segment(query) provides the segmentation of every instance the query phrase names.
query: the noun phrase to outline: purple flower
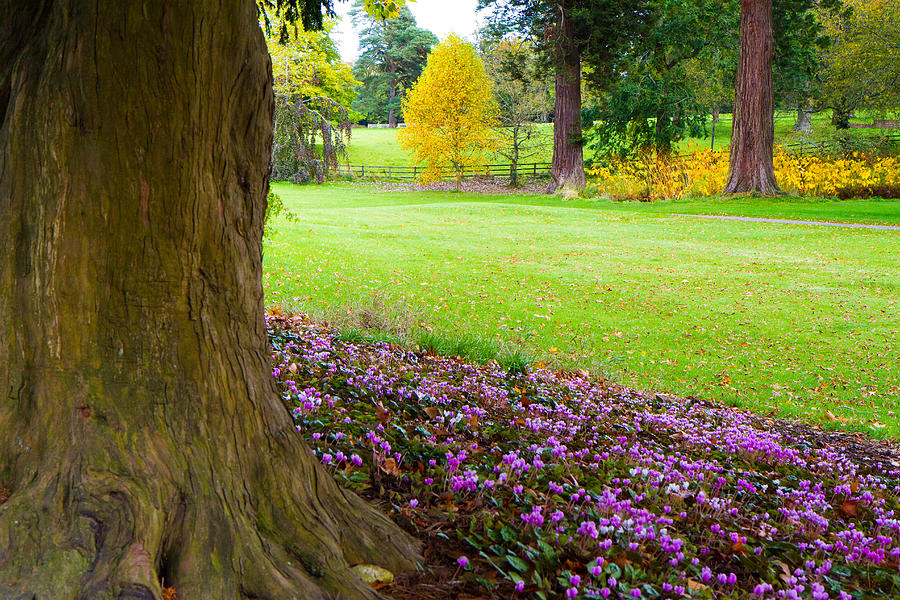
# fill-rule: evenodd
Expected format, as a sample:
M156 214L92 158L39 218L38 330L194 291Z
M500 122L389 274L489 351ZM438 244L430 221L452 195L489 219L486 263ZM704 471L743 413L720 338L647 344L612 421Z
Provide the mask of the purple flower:
M517 592L519 592L523 591L524 587L524 581L522 580L518 580L515 584L515 588Z
M409 501L409 505L414 508L418 506L419 502L417 499L414 498Z
M578 593L578 588L574 587L571 587L566 590L566 597L572 599L577 597Z
M469 559L465 556L460 556L457 560L458 566L461 568L467 568L469 564Z
M573 575L569 577L569 582L571 586L576 587L581 584L581 577L577 575Z

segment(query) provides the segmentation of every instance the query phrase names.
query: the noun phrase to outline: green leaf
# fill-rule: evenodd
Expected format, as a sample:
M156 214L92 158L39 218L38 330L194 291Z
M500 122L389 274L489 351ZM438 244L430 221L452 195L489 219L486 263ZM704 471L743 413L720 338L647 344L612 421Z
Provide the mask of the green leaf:
M529 566L524 560L517 556L509 554L505 558L508 563L514 568L520 572L524 573L529 570Z

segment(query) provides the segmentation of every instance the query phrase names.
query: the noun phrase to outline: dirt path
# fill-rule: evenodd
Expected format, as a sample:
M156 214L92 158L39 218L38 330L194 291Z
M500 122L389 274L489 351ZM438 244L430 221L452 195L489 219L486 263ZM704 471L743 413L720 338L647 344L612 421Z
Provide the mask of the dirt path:
M880 225L815 221L763 218L732 216L710 215L691 214L673 213L677 216L681 216L710 219L740 221L789 224L800 225L826 226L837 227L865 229L886 230L900 231L900 226Z

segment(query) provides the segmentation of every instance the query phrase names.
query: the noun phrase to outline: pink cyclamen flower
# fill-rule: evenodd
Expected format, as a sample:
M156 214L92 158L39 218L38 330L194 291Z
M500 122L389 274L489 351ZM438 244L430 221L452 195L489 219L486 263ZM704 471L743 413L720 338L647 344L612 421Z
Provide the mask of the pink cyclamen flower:
M469 564L469 559L465 556L460 556L457 560L457 562L460 568L466 568Z

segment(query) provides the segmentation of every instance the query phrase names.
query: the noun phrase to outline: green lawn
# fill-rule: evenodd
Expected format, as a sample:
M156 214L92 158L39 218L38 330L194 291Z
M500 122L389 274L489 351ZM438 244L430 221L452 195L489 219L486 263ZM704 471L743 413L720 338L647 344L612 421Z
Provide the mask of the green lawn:
M348 162L353 165L396 166L409 166L413 164L411 157L400 145L397 135L398 129L380 128L359 128L352 130L350 144L348 148ZM522 163L545 162L550 162L552 158L552 124L537 124L540 136L539 151L533 156L521 159ZM499 154L489 154L486 159L488 163L499 164L509 163L508 159Z
M489 196L435 192L389 193L336 184L323 186L274 186L301 221L278 224L279 233L265 244L265 282L267 303L342 323L371 324L416 340L427 330L439 338L478 341L503 353L521 349L534 359L561 366L580 367L642 389L698 396L785 414L801 415L878 434L900 435L897 413L900 393L900 232L691 219L672 213L709 213L900 224L900 202L833 202L790 199L668 202L644 204L581 200L566 202L551 197Z
M348 154L349 163L356 165L390 166L392 167L413 165L410 156L401 148L394 129L359 128L352 131ZM776 143L784 144L805 141L820 140L834 135L835 131L830 122L830 114L822 113L812 115L813 131L810 135L794 133L792 129L796 118L796 112L780 111L776 114L775 123ZM523 160L523 162L550 162L552 158L552 124L539 124L542 137L541 149L537 155ZM730 143L732 116L726 113L721 115L720 121L716 126L715 149L726 148ZM709 136L705 138L689 138L678 143L677 148L679 152L709 149L711 140ZM857 137L885 134L884 130L851 129L845 134ZM508 159L495 154L488 156L488 163L509 163ZM862 122L871 122L871 115L854 121Z

